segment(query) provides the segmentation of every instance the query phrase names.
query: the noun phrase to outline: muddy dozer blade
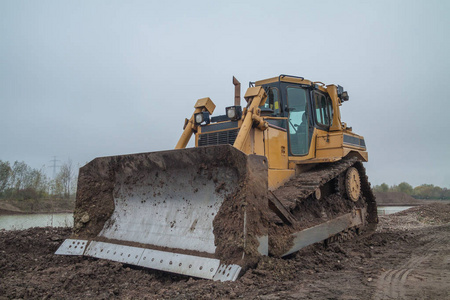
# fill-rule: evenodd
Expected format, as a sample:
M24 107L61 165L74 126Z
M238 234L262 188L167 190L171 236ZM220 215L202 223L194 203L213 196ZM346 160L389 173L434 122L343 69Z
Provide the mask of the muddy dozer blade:
M241 270L253 263L255 258L268 253L267 212L267 161L265 157L245 154L228 145L96 158L80 169L74 223L73 236L61 245L56 254L89 256L176 273L217 280L235 280Z

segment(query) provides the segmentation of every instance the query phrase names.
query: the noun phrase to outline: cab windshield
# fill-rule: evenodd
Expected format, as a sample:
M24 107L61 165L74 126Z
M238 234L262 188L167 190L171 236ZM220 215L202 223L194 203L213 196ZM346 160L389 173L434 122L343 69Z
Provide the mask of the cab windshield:
M309 123L307 93L304 89L297 87L287 87L287 96L289 111L289 134L290 150L293 155L304 155L308 154L310 144L309 129Z

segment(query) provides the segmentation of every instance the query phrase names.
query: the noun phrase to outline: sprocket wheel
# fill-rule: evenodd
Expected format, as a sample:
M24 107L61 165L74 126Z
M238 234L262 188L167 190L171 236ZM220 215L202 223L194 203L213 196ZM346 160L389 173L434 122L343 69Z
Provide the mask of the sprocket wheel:
M346 173L345 182L346 193L349 198L354 202L358 201L361 194L361 185L360 176L358 170L354 167L350 167L347 171Z

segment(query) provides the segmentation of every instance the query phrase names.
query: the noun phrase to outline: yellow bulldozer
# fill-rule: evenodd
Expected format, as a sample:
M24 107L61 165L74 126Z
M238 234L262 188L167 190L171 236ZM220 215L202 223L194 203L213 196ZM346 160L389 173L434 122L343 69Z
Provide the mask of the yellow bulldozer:
M63 255L81 255L196 277L222 281L235 280L247 269L255 265L263 255L282 257L288 256L309 245L320 242L330 243L343 240L374 229L378 221L375 200L362 163L369 160L364 138L354 133L351 128L341 121L340 106L350 98L340 85L327 85L295 76L281 75L276 77L251 83L245 94L245 107L240 106L240 83L233 77L235 88L235 105L226 108L225 115L212 116L216 106L210 98L202 98L195 103L193 116L185 120L183 132L174 150L96 158L81 168L79 174L73 233L70 239L65 240L56 253ZM195 148L186 148L191 136L195 134Z

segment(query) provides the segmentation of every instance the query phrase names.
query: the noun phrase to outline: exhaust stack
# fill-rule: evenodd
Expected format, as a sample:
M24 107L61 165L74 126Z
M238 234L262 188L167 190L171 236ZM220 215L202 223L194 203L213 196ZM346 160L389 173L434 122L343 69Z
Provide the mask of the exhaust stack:
M240 106L240 102L241 86L240 82L233 76L233 83L235 87L235 98L234 105L236 106Z

